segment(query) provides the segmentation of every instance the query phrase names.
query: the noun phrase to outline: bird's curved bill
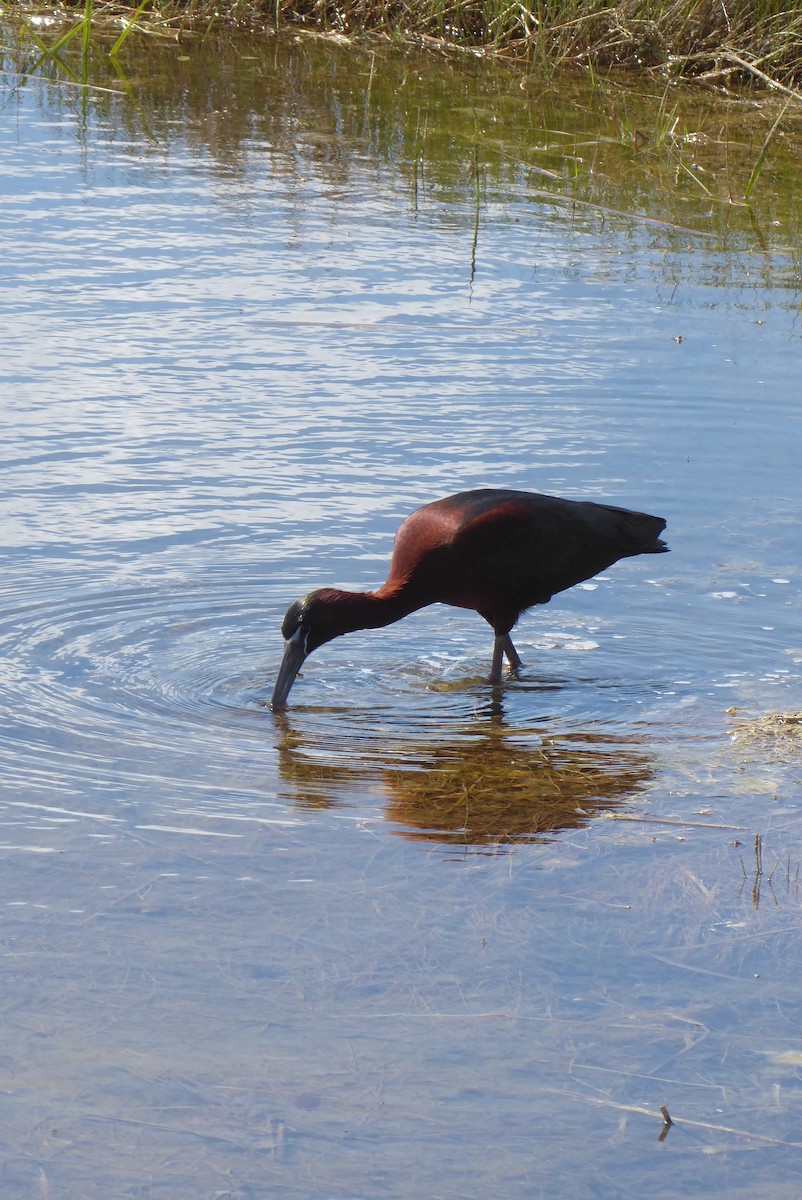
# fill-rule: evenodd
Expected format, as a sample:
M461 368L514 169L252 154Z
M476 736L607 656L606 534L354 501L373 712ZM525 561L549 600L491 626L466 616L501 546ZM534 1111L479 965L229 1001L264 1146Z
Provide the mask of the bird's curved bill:
M295 679L307 655L304 638L300 629L287 640L272 695L270 706L273 712L282 710L285 706L286 700Z

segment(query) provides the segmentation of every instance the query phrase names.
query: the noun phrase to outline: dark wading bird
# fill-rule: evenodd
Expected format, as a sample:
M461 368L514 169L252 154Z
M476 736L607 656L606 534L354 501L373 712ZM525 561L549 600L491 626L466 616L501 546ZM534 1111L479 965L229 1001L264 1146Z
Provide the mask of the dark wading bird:
M317 589L289 606L282 625L286 646L271 699L272 710L281 711L300 667L310 653L333 638L361 629L383 627L435 602L477 611L492 626L495 636L490 681L499 684L504 655L514 670L522 664L509 635L523 610L548 602L553 595L588 579L624 557L664 552L669 548L658 538L666 523L662 518L598 503L575 501L513 490L481 489L462 493L427 504L407 517L397 531L387 580L377 591L361 593L328 588Z

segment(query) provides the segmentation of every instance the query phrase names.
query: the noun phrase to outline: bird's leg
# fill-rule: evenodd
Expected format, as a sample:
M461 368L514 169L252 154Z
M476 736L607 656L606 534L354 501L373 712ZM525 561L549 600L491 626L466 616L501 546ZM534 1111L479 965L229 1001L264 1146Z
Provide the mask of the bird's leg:
M502 667L505 647L505 637L496 635L494 639L493 655L489 680L491 684L496 685L501 682Z
M501 683L503 661L506 655L512 671L517 671L522 662L508 634L506 635L495 635L490 675L490 682L495 685Z
M501 639L503 646L503 653L505 654L512 669L516 670L522 666L522 661L513 644L509 635Z

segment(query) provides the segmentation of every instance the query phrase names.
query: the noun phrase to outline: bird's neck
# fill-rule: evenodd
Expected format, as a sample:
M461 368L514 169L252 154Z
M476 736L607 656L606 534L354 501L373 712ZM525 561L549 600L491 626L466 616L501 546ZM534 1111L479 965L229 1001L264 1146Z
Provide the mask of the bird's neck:
M374 592L354 592L337 589L323 589L327 602L328 639L362 629L381 628L396 622L422 606L426 601L422 602L412 594L411 589L400 586L389 588L386 585Z

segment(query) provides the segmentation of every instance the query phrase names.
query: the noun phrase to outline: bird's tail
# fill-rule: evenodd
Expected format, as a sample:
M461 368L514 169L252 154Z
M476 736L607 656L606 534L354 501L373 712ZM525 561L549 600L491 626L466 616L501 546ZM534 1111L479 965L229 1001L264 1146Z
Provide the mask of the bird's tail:
M640 554L663 553L670 551L668 546L659 535L667 528L665 519L648 514L624 511L623 522L632 546L630 553L634 555Z
M669 552L670 548L662 538L656 538L654 543L644 548L641 552L644 553L662 553Z

